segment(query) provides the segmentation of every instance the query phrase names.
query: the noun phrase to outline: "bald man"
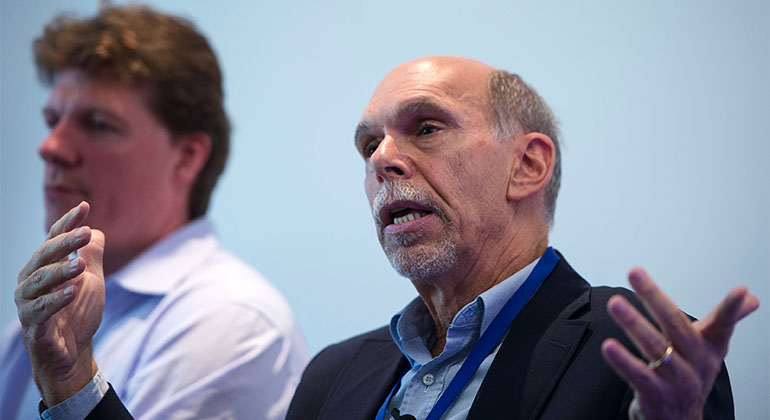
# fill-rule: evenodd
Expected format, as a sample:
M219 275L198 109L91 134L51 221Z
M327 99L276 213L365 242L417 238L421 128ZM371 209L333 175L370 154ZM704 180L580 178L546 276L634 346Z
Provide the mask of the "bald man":
M734 324L757 307L759 302L743 288L734 289L704 320L693 322L684 316L641 269L630 270L629 281L638 294L622 288L592 287L571 268L562 255L549 247L548 232L553 218L560 176L558 131L551 111L541 98L517 76L469 59L446 57L428 57L403 64L389 73L376 89L355 131L355 145L366 163L365 187L383 250L398 273L411 280L419 296L391 319L390 325L331 346L319 353L307 368L288 413L287 419L586 419L657 418L665 419L734 418L732 396L723 360ZM661 329L652 326L650 314Z

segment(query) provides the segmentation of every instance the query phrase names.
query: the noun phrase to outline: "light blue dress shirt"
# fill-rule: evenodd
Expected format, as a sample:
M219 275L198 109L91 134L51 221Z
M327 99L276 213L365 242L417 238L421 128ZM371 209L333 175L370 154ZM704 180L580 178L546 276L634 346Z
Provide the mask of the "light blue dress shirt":
M387 413L393 408L398 408L402 415L409 414L420 420L425 419L459 369L476 342L509 299L524 282L540 259L539 258L507 279L484 292L474 300L463 307L456 315L447 331L445 347L440 355L433 359L430 349L435 339L435 329L432 317L421 299L417 298L392 318L390 325L391 334L395 342L410 363L410 368L401 379L400 386L387 407ZM499 342L494 350L486 357L477 370L441 418L445 420L462 420L466 418L483 380L500 346ZM385 419L393 418L388 413Z
M137 420L256 418L265 419L283 419L308 357L306 347L288 305L278 291L253 269L222 248L209 221L199 219L188 224L160 241L106 280L106 301L102 323L94 338L94 354L102 376L112 384L122 401ZM40 395L33 381L17 321L6 336L0 357L3 367L0 378L4 387L0 391L0 417L4 420L37 418ZM83 392L47 411L44 418L61 419L82 419L83 404L92 404L105 385L96 378Z
M42 420L73 419L82 419L86 417L101 400L107 392L109 388L108 382L99 371L86 386L73 396L51 408L46 410L41 399L39 409Z

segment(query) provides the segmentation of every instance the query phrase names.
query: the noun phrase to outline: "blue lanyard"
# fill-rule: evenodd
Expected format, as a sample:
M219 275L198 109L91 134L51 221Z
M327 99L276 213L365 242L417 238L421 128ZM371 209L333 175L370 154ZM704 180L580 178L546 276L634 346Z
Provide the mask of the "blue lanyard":
M496 346L520 311L539 287L544 280L552 271L558 261L559 257L552 248L548 248L523 284L517 290L500 311L479 339L458 371L427 416L425 420L439 420L444 413L484 360ZM398 380L377 413L376 420L385 420L385 414L387 407L401 380Z

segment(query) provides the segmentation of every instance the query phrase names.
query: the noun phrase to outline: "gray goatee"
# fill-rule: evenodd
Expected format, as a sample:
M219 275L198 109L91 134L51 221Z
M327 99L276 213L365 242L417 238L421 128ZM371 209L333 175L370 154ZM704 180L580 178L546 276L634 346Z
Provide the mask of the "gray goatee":
M428 279L441 275L454 267L457 262L456 244L450 239L454 228L439 205L427 191L405 181L385 181L373 202L372 209L379 239L383 249L391 264L399 274L414 281ZM385 236L383 230L385 226L379 216L380 210L389 203L401 200L411 201L430 208L433 213L441 219L445 227L439 238L425 239L425 232L411 232Z

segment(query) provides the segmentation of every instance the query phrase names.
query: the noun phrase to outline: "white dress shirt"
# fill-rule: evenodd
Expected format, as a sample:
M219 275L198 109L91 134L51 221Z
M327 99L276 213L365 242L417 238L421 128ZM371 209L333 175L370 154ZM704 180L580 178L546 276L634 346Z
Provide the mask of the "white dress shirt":
M223 249L217 239L211 224L206 219L197 219L163 239L107 279L106 284L106 301L102 323L94 338L94 354L101 373L111 384L124 404L136 419L283 419L308 357L306 346L286 301L259 273ZM0 354L2 388L0 392L0 417L4 419L29 419L38 417L39 393L34 384L20 334L20 327L17 321L10 329Z

